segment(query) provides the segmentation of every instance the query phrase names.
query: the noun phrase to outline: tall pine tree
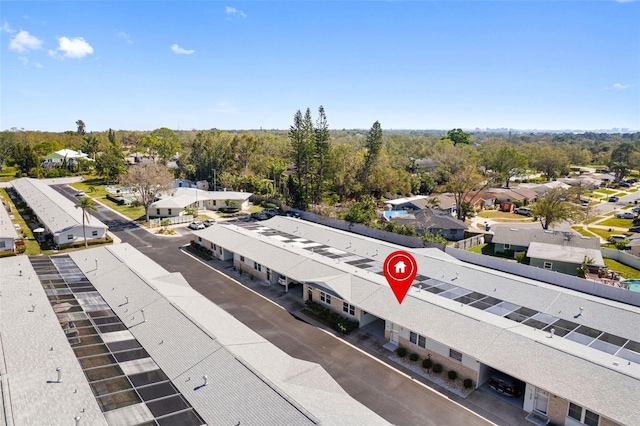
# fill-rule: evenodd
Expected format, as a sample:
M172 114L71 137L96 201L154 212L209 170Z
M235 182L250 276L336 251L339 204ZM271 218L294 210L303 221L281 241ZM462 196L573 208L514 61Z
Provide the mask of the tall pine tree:
M365 143L366 154L365 155L365 161L361 175L362 182L365 192L369 191L369 186L368 182L371 171L379 158L383 147L383 140L381 126L378 120L373 125L368 134Z
M316 121L315 134L315 160L316 169L314 174L315 182L313 191L312 202L315 204L319 204L322 200L324 183L327 166L327 158L329 154L330 146L330 136L327 119L325 114L324 107L320 106L318 110L319 117Z

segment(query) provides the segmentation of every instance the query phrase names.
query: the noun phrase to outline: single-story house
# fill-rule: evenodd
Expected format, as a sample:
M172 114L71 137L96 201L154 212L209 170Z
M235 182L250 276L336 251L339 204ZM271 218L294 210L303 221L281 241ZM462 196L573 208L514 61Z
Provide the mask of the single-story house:
M638 424L640 405L636 403L640 388L640 307L463 262L435 248L410 249L299 219L275 217L259 224L249 223L225 224L193 232L196 241L213 252L215 257L271 286L300 286L302 300L316 303L385 336L387 348L404 347L424 359L428 358L463 377L471 379L474 387L486 386L493 373L502 373L522 382L522 395L511 402L538 419L537 424L579 425L590 424L605 426ZM384 260L396 250L409 251L415 259L418 273L400 305L383 275ZM623 289L610 288L612 292L628 292Z
M563 245L549 244L536 242L532 242L529 246L526 256L530 258L530 265L570 275L577 275L577 268L581 266L586 258L592 261L589 265L596 267L604 267L605 265L600 249L596 249Z
M464 238L465 232L469 227L461 221L454 218L448 213L438 213L431 209L427 208L421 210L409 212L403 211L396 215L391 214L389 220L393 221L401 225L406 225L414 227L419 235L424 235L428 232L434 235L440 235L450 241L458 241Z
M502 188L491 188L486 190L486 192L494 195L496 204L500 205L500 210L505 211L513 211L517 203L525 206L536 200L538 195L537 193L525 187L519 186L520 187Z
M560 181L552 181L541 184L531 183L522 183L517 187L522 188L526 188L534 192L539 196L544 195L549 189L558 188L562 188L567 189L571 186L567 184Z
M470 203L476 211L482 210L487 207L494 206L496 203L496 198L495 194L485 191L479 191L470 193L465 196L464 201Z
M85 233L88 240L105 238L109 227L87 211L88 220L85 220L85 226L83 232L83 211L75 206L76 204L40 180L29 178L20 178L11 182L17 193L25 202L33 212L37 220L42 225L45 234L50 234L56 244L62 246L68 244L72 244L84 241Z
M390 200L385 201L384 205L384 209L393 211L410 210L419 210L425 207L428 203L430 197L423 195L416 195L418 196L406 197Z
M530 244L534 242L566 247L577 247L596 250L600 250L600 242L599 238L593 237L584 237L577 233L570 231L560 231L546 230L538 228L511 228L499 226L501 227L493 227L493 234L492 241L495 253L503 253L509 249L515 253L528 250Z
M69 165L75 165L78 159L82 159L86 160L93 161L93 159L89 158L88 154L80 151L76 151L68 149L63 149L47 155L44 160L43 165L53 165L62 164L66 160Z
M200 189L180 187L170 190L161 195L160 199L154 202L150 205L148 210L149 216L157 218L166 217L180 216L184 215L185 209L192 208L198 210L218 210L223 207L229 207L234 205L242 210L248 209L249 199L253 193L230 191L205 191Z
M0 207L0 252L9 251L14 251L16 247L15 241L19 238L19 236L10 218L8 211L7 211L3 201Z

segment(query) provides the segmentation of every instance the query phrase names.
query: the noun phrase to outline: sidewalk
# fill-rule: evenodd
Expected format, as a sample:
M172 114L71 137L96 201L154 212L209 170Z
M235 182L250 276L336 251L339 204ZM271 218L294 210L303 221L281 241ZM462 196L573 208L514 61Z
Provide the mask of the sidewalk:
M481 390L477 389L466 399L460 397L440 386L389 359L392 352L382 346L388 342L383 338L370 333L360 328L345 336L337 332L309 317L302 312L305 306L302 296L302 289L294 287L287 293L281 285L270 285L261 280L251 280L246 273L241 275L234 271L231 263L215 259L206 261L182 249L183 254L191 256L227 276L285 310L297 319L312 325L320 329L382 363L428 388L472 411L489 421L499 425L509 425L520 426L531 425L525 418L528 413L509 404Z

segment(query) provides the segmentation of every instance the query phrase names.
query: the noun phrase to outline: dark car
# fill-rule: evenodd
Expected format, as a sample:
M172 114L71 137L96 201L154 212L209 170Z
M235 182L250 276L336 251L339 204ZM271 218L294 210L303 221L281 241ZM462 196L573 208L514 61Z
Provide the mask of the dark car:
M214 225L216 223L215 220L211 219L207 219L203 221L204 226L207 227Z
M287 217L291 217L298 218L300 217L299 213L292 211L287 211L286 214Z
M627 179L626 182L630 184L634 184L634 183L638 182L638 180L634 178L630 179Z
M620 187L629 188L631 187L631 184L627 182L620 182L619 185Z
M255 219L260 221L269 219L270 217L261 211L259 212L255 212L251 214L251 218Z
M275 216L278 215L278 210L273 208L266 208L261 212L267 215L270 218Z
M640 225L636 226L633 226L629 228L630 233L631 232L635 232L634 233L640 232Z
M608 201L611 202L618 202L619 198L620 197L615 196L611 196Z
M498 392L511 397L516 397L521 395L523 391L524 386L523 382L505 374L500 372L495 371L490 377L488 383L489 387Z

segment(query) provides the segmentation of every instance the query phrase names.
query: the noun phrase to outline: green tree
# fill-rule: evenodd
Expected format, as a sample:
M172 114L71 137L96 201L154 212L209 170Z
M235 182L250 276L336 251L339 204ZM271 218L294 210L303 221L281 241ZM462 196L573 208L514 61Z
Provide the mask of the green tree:
M561 188L551 188L533 204L531 206L531 213L536 219L540 221L542 228L546 230L554 224L562 222L566 220L573 221L578 221L584 219L584 213L579 205L567 201L572 199L571 191Z
M381 126L377 120L370 129L365 142L365 147L366 151L364 165L361 173L361 177L365 192L370 188L369 183L369 177L372 170L379 158L383 147L383 136Z
M545 145L540 147L536 146L531 147L529 155L529 165L536 170L542 172L547 180L551 180L560 172L568 166L568 158L565 152L560 148L555 148L548 145Z
M325 181L328 157L331 146L330 141L330 134L326 114L323 106L320 106L318 110L318 119L316 120L315 133L315 163L316 167L315 174L315 184L313 189L312 200L312 204L320 204L323 194L323 188Z
M233 135L228 132L222 132L213 128L213 130L198 132L195 137L191 145L191 151L186 159L186 164L191 164L195 167L194 176L197 180L205 178L213 182L215 172L215 178L217 185L224 181L221 177L232 169L233 161L233 152L232 147ZM229 184L225 186L231 187Z
M100 140L94 135L88 135L84 137L84 142L82 146L82 151L86 153L91 157L95 159L96 155L99 150Z
M4 131L0 133L0 171L2 171L4 165L6 160L10 157L14 149L14 145L17 141L17 133L12 131Z
M76 121L77 129L77 135L82 136L84 136L86 133L86 127L84 122L82 121L84 120L78 120Z
M163 165L152 162L147 162L132 166L128 169L127 173L120 176L120 182L123 186L131 188L133 192L137 194L141 204L144 208L146 213L146 220L149 221L149 207L157 195L169 189L173 182L173 174Z
M39 166L43 159L33 148L31 144L23 142L18 142L13 145L12 153L12 157L15 164L19 167L22 172L27 172L32 169Z
M512 177L522 173L526 170L527 164L527 157L514 146L502 141L490 141L482 145L482 162L484 166L498 174L504 183L504 186L508 188Z
M297 208L304 209L308 207L311 180L310 173L312 169L312 161L314 150L314 146L315 134L311 117L310 109L307 108L304 119L300 110L297 111L294 116L294 122L289 131L289 136L291 152L291 158L294 163L296 176L295 180L289 179L287 183L291 195Z
M109 149L96 157L95 166L97 173L103 176L107 183L109 183L113 181L126 171L126 164L121 155L113 149Z
M608 164L611 171L615 172L615 177L616 181L621 181L636 164L637 156L633 154L637 154L637 149L635 144L628 142L624 142L617 147L611 152L611 156Z
M85 248L87 248L88 244L86 236L86 226L85 222L90 222L90 216L88 212L89 210L93 211L97 211L97 206L92 198L88 197L80 197L77 204L74 206L77 210L79 207L82 211L82 223L83 233Z
M155 130L151 133L154 143L154 151L157 152L160 161L164 164L176 154L182 151L182 148L179 136L172 130L164 127Z
M361 197L359 201L354 202L351 206L350 209L344 217L345 220L351 223L358 223L370 226L374 224L376 220L376 207L375 200L370 196L366 195Z
M452 141L454 145L471 145L471 136L459 128L448 130L447 134L442 138Z

